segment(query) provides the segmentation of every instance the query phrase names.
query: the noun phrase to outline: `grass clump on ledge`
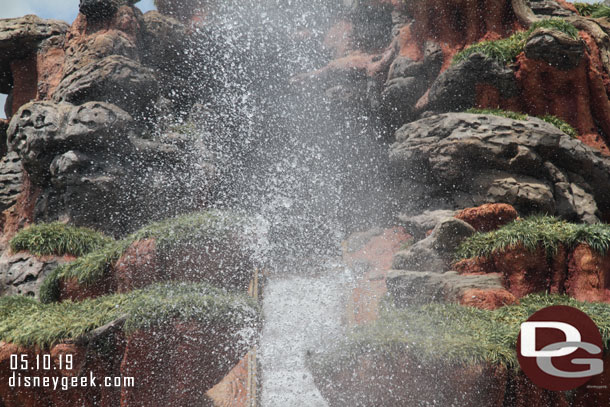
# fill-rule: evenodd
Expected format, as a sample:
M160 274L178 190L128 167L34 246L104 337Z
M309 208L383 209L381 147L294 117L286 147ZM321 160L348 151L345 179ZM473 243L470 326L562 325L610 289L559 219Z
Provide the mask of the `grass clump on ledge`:
M379 319L374 323L354 328L337 347L324 353L313 356L309 361L314 371L320 374L326 374L357 362L360 356L387 356L394 359L400 358L401 352L408 352L409 358L422 365L436 366L440 363L448 365L473 365L483 363L514 369L518 368L515 347L521 323L538 310L551 305L567 305L578 308L590 316L599 328L606 346L610 343L610 304L579 302L566 296L537 294L526 296L520 300L520 304L507 306L492 311L454 304L432 304L399 309L387 304L381 310Z
M466 113L492 115L509 118L515 120L527 120L528 115L522 113L497 109L487 109L471 108L465 111ZM537 117L537 118L551 124L567 135L573 138L578 138L578 132L569 124L563 120L553 115L545 115Z
M573 5L582 16L592 17L595 18L610 17L610 8L601 2L591 4L591 3L574 2Z
M11 250L15 252L22 251L27 251L33 254L41 256L48 255L68 255L81 256L104 247L108 244L113 241L113 239L93 230L87 228L70 226L58 222L45 224L33 225L22 230L10 241Z
M162 256L171 255L172 249L179 246L192 247L197 247L202 244L207 245L213 242L218 242L231 237L233 233L243 224L243 219L232 213L212 210L180 216L151 224L121 240L112 242L71 262L58 267L46 277L40 289L40 302L47 303L57 301L59 294L59 280L76 279L79 284L89 285L98 281L109 272L111 267L125 252L132 243L139 240L155 238L157 249Z
M488 58L496 61L502 65L506 65L515 61L518 55L524 50L527 39L532 32L539 28L555 29L566 34L574 39L579 39L578 31L574 25L560 18L551 18L534 22L527 31L519 31L506 38L495 40L484 41L470 45L455 55L451 64L456 64L464 60L468 59L471 55L476 53L481 54Z
M497 230L484 233L476 233L467 239L461 244L456 253L456 260L477 257L487 257L496 252L500 252L521 245L528 250L535 251L540 247L544 248L548 256L553 256L561 245L571 248L582 243L589 245L594 251L603 255L607 253L610 248L610 225L604 224L573 224L550 216L534 216L521 220L517 220L510 223Z
M0 340L28 347L36 346L46 349L64 340L77 338L122 316L127 317L122 329L128 334L140 329L146 329L176 320L210 323L218 322L240 328L258 325L259 311L257 303L245 294L230 293L205 283L191 284L170 283L153 285L148 288L121 294L115 294L77 302L68 301L43 305L30 297L18 296L0 297Z

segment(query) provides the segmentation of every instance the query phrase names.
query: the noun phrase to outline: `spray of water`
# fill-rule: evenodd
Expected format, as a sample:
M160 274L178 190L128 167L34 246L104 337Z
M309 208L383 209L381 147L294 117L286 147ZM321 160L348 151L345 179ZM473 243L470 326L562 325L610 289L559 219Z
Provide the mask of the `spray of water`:
M379 221L388 195L385 191L386 130L371 112L371 101L366 99L368 88L380 85L373 79L356 77L362 92L355 97L351 78L330 87L323 81L310 80L307 74L326 65L332 57L323 44L324 35L335 22L353 12L359 5L327 0L250 0L219 2L207 9L206 23L196 28L196 41L191 53L194 69L189 74L196 106L177 120L194 125L213 155L219 179L212 202L221 207L240 208L263 225L266 235L262 256L270 277L264 293L265 325L262 336L262 402L265 407L326 406L305 367L305 354L331 342L340 334L345 293L352 284L351 272L335 260L340 254L340 243L348 232Z

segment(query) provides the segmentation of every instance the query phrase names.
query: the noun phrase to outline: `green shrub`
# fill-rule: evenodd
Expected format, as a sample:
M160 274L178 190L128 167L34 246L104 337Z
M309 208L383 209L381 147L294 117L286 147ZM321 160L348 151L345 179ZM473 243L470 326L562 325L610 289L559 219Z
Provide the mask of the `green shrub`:
M54 223L33 225L20 231L10 242L10 247L14 252L25 251L41 256L46 255L63 255L68 254L76 256L81 256L93 251L99 249L112 242L112 239L98 232L87 228L70 226L58 222Z
M466 110L466 113L479 114L492 115L504 117L516 120L527 120L528 115L522 113L497 109L486 109L473 108ZM576 138L578 137L578 133L573 127L563 120L552 115L546 115L537 118L551 124L563 132L571 137Z
M29 297L18 296L0 297L0 340L24 346L36 346L47 348L63 340L76 338L108 323L122 316L127 316L123 329L128 334L138 329L147 329L176 319L185 321L220 322L238 327L243 325L252 326L258 322L259 309L255 301L244 294L231 293L204 283L192 284L169 283L153 285L147 288L122 294L115 294L77 302L67 301L59 303L42 304Z
M457 53L452 60L452 65L467 59L473 54L477 53L481 54L490 59L495 60L503 66L515 61L517 56L524 50L527 39L532 32L538 28L546 28L558 30L566 34L575 39L579 38L578 30L570 23L565 20L556 18L544 19L533 23L527 31L522 31L516 32L509 37L497 40L484 41L470 45L463 50Z
M530 251L534 251L541 247L545 250L548 256L553 256L557 251L560 245L570 248L582 243L588 244L593 250L601 254L607 253L610 246L610 225L604 224L575 224L547 216L534 216L521 220L517 220L510 223L497 230L484 233L476 233L467 239L461 244L456 253L456 259L463 259L477 257L489 257L492 253L499 252L521 245Z
M115 241L70 263L60 266L46 277L40 289L40 301L46 303L57 301L59 293L59 280L75 278L80 284L89 285L98 281L110 271L110 267L119 259L133 242L140 240L152 238L156 239L156 246L161 256L170 255L174 247L192 247L196 248L200 245L228 238L243 224L243 220L234 214L226 212L210 210L210 211L189 214L169 219L151 224L119 241Z
M397 309L390 304L382 308L379 319L374 323L355 328L348 332L347 337L335 347L311 358L312 369L320 375L349 365L360 356L386 355L394 360L400 356L400 352L408 352L409 357L422 364L435 366L438 362L450 364L471 365L482 363L488 363L516 369L518 366L515 348L520 326L532 314L542 308L553 305L567 305L578 308L590 316L599 327L605 345L610 344L610 304L579 302L566 296L536 295L524 296L518 305L506 306L494 311L485 310L454 304L433 304Z

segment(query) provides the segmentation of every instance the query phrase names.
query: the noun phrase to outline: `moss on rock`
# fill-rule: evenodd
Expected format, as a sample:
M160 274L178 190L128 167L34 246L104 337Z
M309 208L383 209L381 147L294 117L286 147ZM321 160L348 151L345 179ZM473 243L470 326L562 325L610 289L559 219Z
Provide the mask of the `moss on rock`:
M607 5L602 2L594 3L588 3L576 2L572 4L582 16L586 16L595 18L610 17L610 9Z
M100 233L88 228L69 226L58 222L45 224L33 225L20 231L10 242L11 250L15 252L22 251L27 251L36 255L42 256L47 255L67 255L81 256L104 247L112 241L112 239Z
M453 304L432 304L401 309L395 308L388 301L381 310L380 317L375 323L358 327L350 331L345 340L328 350L312 356L309 362L316 375L329 375L361 357L385 355L389 358L397 359L401 353L406 353L410 359L422 365L434 366L438 364L449 364L468 365L487 364L515 369L519 368L515 348L520 326L532 314L542 308L553 305L566 305L578 308L590 316L600 329L606 347L610 342L610 304L579 302L566 296L532 295L520 299L520 304L507 306L491 311Z
M58 300L60 280L75 279L79 284L90 285L100 280L110 271L111 267L124 253L131 244L138 240L155 239L157 248L162 256L170 256L174 248L181 247L205 250L210 244L224 242L242 233L247 223L244 218L230 212L211 210L181 216L154 223L147 226L121 240L112 242L71 262L59 267L47 276L40 288L40 299L44 304Z
M491 109L487 108L483 109L475 108L466 109L466 113L479 114L492 115L509 118L515 120L527 120L528 116L523 113L498 109ZM578 138L578 132L569 124L563 120L553 115L545 115L537 117L537 118L551 124L566 134L573 138Z
M452 65L467 59L471 55L477 53L483 55L488 58L495 60L502 65L506 65L515 61L518 55L523 52L529 35L538 28L544 28L557 30L566 34L575 39L579 38L578 31L574 25L563 19L557 18L539 20L533 23L527 31L519 31L506 38L495 40L483 41L469 46L456 54L452 61Z
M549 216L534 216L514 221L497 230L485 233L477 233L468 238L461 244L456 253L456 259L464 259L476 257L487 257L496 252L500 252L513 247L522 246L531 251L535 251L540 247L544 248L549 256L554 255L561 244L571 249L579 244L588 244L594 251L603 255L607 253L610 248L610 225L604 224L574 224Z
M37 346L45 349L61 341L77 338L122 316L127 316L123 328L127 335L139 329L146 329L177 320L204 323L220 323L237 328L254 327L258 324L259 314L258 306L254 300L244 294L231 293L205 283L189 284L171 283L169 284L156 284L144 289L122 294L115 294L77 302L65 301L60 303L42 304L31 298L20 296L0 297L0 340L28 347Z

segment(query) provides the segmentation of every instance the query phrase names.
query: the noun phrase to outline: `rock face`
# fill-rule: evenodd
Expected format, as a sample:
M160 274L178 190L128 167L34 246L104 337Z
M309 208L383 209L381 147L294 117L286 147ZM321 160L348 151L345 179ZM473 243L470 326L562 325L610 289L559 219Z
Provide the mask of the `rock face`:
M60 264L64 263L71 259L54 257L44 258L39 258L27 253L18 253L13 255L5 253L0 258L0 295L22 295L38 297L40 286L48 274Z
M513 205L520 213L543 212L558 214L571 219L592 222L605 215L610 201L602 186L608 182L610 161L578 140L572 139L554 127L537 119L518 121L495 116L478 115L461 113L434 116L405 125L396 132L396 141L391 147L390 158L400 177L405 177L430 199L448 202L457 208L475 206L487 203L502 202Z
M154 196L157 200L162 196L176 205L176 196L184 197L193 209L198 202L192 198L195 194L203 201L211 184L213 171L211 166L204 161L207 154L202 146L193 146L191 159L181 155L181 149L174 144L137 139L137 126L129 114L114 105L102 102L89 102L79 106L46 102L35 102L22 107L12 120L8 132L8 141L11 151L17 153L32 182L44 190L37 201L34 220L71 219L75 224L98 227L103 223L106 231L113 233L141 224L152 213L144 214L151 205L142 205ZM172 186L173 191L160 192L159 187L166 186L166 182ZM133 217L138 211L143 215L139 220ZM180 209L189 209L187 204Z
M64 78L54 93L54 101L59 102L68 102L77 105L92 100L102 101L115 104L124 109L133 115L144 114L152 109L152 104L158 97L158 86L152 70L144 67L132 60L121 56L113 55L85 66Z
M50 95L60 76L63 62L63 40L68 28L67 24L58 20L44 20L32 14L21 18L7 19L0 20L0 85L0 92L9 94L5 110L8 118L23 104L38 98L44 98Z
M440 272L447 270L452 260L453 254L461 242L466 238L475 233L475 229L465 222L454 218L448 218L438 224L428 237L416 243L406 250L395 253L392 266L396 269L409 270L418 270Z
M515 297L503 287L500 273L481 275L474 275L462 276L453 271L442 273L394 270L388 273L386 281L389 293L392 297L396 306L401 307L437 302L448 302L461 303L467 305L475 305L479 308L488 309L494 309L517 302Z

